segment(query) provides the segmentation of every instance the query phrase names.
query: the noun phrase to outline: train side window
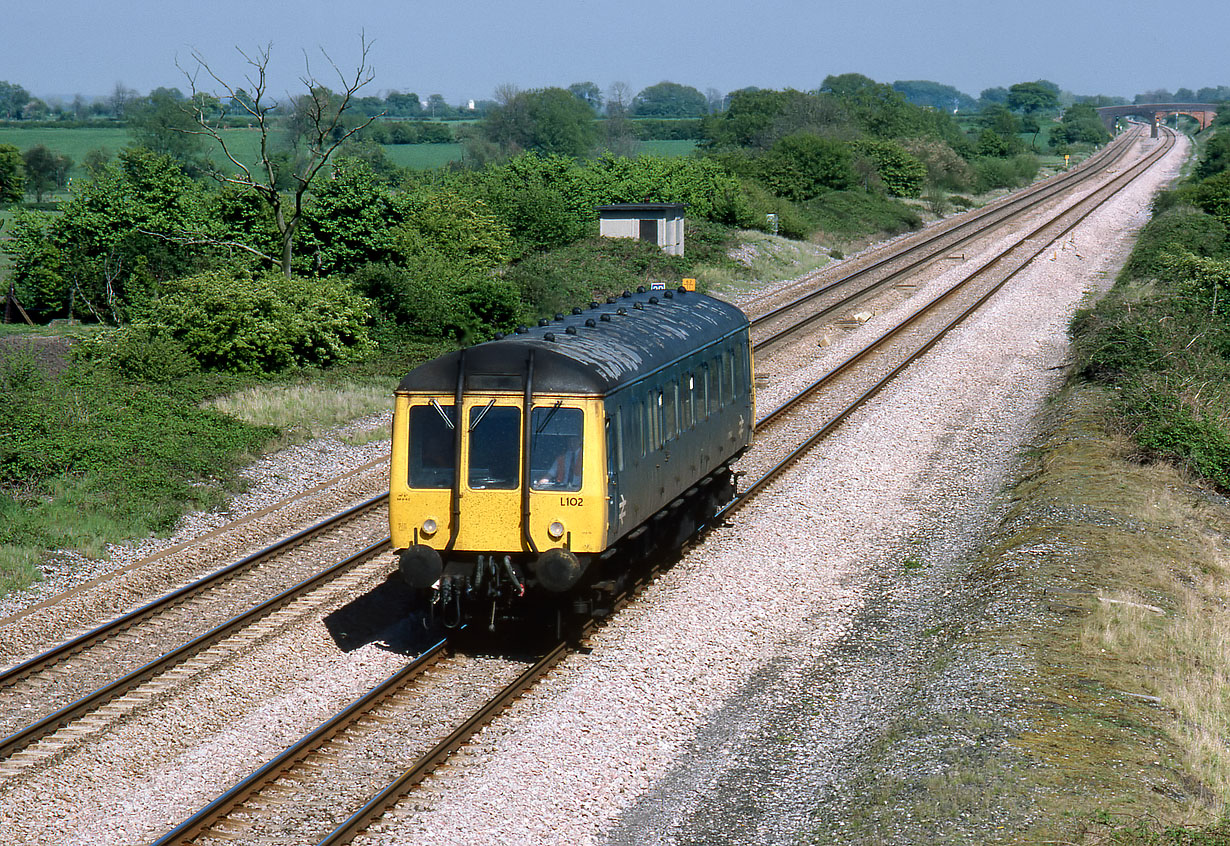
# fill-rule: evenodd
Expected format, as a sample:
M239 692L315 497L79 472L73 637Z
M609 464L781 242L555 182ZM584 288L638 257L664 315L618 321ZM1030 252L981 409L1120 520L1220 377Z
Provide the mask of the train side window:
M613 425L608 417L608 437L613 436L615 459L614 463L615 467L618 471L623 471L624 467L624 432L622 407L617 407L615 414Z
M695 417L694 405L695 391L695 376L691 373L685 373L684 380L682 403L682 417L681 428L685 431L693 429Z
M709 418L711 411L711 401L710 397L711 391L711 377L709 365L707 363L702 365L700 373L701 377L701 384L700 411L704 420Z
M645 406L645 402L641 401L636 403L636 440L637 450L643 459L649 447L649 436L646 418Z
M720 355L714 359L714 374L716 389L716 404L715 411L725 407L726 403L726 396L727 388L724 384L725 378L722 358Z
M739 383L736 373L736 359L733 351L727 351L725 356L729 374L730 396L732 401L740 394Z
M663 441L670 441L677 437L679 430L678 418L679 396L679 386L677 380L671 380L666 389L665 396L663 422L664 420L664 430Z
M455 470L455 424L456 418L454 405L427 404L410 407L409 422L409 450L408 483L411 488L430 489L452 489Z
M663 444L661 424L663 400L663 392L659 389L651 394L649 407L648 422L648 439L650 447L655 451L660 450Z

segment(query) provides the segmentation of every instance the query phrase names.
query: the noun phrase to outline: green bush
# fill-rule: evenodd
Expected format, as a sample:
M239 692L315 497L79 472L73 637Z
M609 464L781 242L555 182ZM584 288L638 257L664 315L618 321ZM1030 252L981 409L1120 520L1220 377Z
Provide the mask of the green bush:
M1165 253L1184 250L1200 256L1213 257L1224 255L1227 250L1227 229L1224 223L1190 206L1175 206L1155 215L1143 229L1123 271L1128 279L1157 278L1163 270Z
M867 139L858 139L850 144L855 154L870 160L887 191L894 196L907 197L919 197L927 177L927 170L924 164L905 150L902 146L891 141Z
M169 528L185 508L211 502L219 487L200 483L224 480L241 459L273 436L272 429L251 426L198 406L198 397L160 387L154 389L113 379L109 374L80 363L54 377L44 375L30 358L17 354L0 360L0 382L7 401L0 405L0 432L0 486L11 492L26 491L37 496L21 496L23 505L0 525L0 544L18 544L40 548L75 547L87 541L85 525L101 514L112 524L103 541Z
M894 234L920 227L923 222L917 211L898 200L879 194L856 191L832 191L801 205L803 211L814 226L830 236L855 238L882 233Z
M154 336L166 336L182 344L204 368L239 373L275 372L294 365L325 365L365 355L372 347L365 327L368 317L366 303L344 282L335 278L309 279L299 277L288 280L279 275L254 276L241 271L213 271L163 283L163 295L151 305L148 315L149 329Z
M756 170L759 179L776 194L793 201L804 201L812 199L830 190L841 190L854 186L855 180L850 147L844 143L808 132L799 132L780 139L757 161Z
M74 357L101 364L120 377L133 381L165 384L184 378L198 371L200 365L183 343L168 334L157 334L151 325L135 324L99 333L80 342L73 349Z
M593 237L583 240L551 253L531 256L510 270L505 279L518 287L530 317L548 316L587 304L592 300L599 299L657 281L676 283L690 272L687 259L667 255L655 245L634 239Z
M374 301L383 314L421 338L461 340L469 343L484 340L496 332L509 332L522 320L523 308L518 289L514 283L487 273L459 266L449 255L425 248L410 265L368 264L355 273L353 284L360 293Z
M1226 420L1207 415L1200 408L1184 403L1180 397L1161 391L1143 390L1128 398L1127 408L1129 416L1140 422L1135 437L1141 446L1157 456L1180 461L1224 491L1230 491L1230 430Z
M1025 185L1032 181L1039 171L1040 165L1036 157L1030 154L1018 154L1006 159L990 156L980 156L971 162L975 173L974 186L976 192L981 193L1000 188L1013 188Z

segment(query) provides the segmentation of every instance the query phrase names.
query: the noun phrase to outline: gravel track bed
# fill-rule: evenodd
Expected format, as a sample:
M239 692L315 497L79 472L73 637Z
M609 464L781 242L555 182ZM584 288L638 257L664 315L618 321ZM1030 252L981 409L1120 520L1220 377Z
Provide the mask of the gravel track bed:
M387 537L387 509L379 508L323 535L311 539L264 562L236 578L229 579L192 598L183 601L117 635L60 660L50 671L19 680L5 691L17 704L0 714L0 735L10 734L120 678L265 601L361 549Z
M388 580L389 562L383 555L346 583L291 605L243 635L216 646L164 677L154 689L141 691L99 714L89 727L51 743L43 741L0 767L0 841L11 843L132 844L156 839L334 713L406 664L412 648L373 641L345 652L324 619L331 613L363 601ZM432 670L423 685L419 718L400 720L374 733L362 747L337 747L337 769L324 771L308 803L287 818L341 821L339 807L348 813L440 739L442 727L525 669L524 661L471 656L449 662L447 671ZM302 832L285 835L266 829L251 842L305 843Z
M943 620L960 585L960 556L978 542L997 513L996 496L1016 468L1015 453L1034 432L1033 415L1061 378L1067 353L1066 326L1072 311L1088 292L1106 289L1147 217L1152 191L1176 175L1187 145L1182 143L1158 168L1085 221L1065 244L1009 283L1002 293L739 515L735 526L714 532L598 636L592 655L572 657L482 736L468 757L484 762L438 778L441 790L414 798L356 842L436 844L630 844L704 842L792 843L816 826L838 825L855 752L870 747L885 716L901 706L929 650L915 639L931 619ZM965 687L934 693L940 707L959 709L983 700L1005 667L974 667ZM925 556L927 579L904 577L903 559ZM986 821L979 819L965 830L970 842L979 842ZM786 712L795 722L773 722Z
M169 538L150 538L134 544L109 546L107 557L97 560L66 552L54 555L44 566L44 580L25 591L0 599L0 615L15 615L0 620L0 663L9 664L70 638L232 562L275 541L387 489L387 441L351 447L340 440L345 430L338 435L285 449L265 457L242 472L250 487L221 510L185 515ZM387 414L374 415L348 427L360 431L389 418ZM372 462L375 466L338 481L337 476ZM245 518L252 518L236 527L229 525Z

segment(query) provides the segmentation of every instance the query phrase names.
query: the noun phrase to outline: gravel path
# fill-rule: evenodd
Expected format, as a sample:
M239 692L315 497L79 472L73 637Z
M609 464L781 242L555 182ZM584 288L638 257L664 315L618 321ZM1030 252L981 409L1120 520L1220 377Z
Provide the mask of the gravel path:
M1147 215L1152 192L1176 174L1187 145L1181 145L1166 163L1085 223L933 352L737 519L695 549L601 636L592 655L575 657L485 735L474 752L484 763L440 778L445 787L357 842L393 844L789 843L839 826L854 753L875 743L883 717L901 706L930 654L928 633L960 597L961 556L977 544L997 516L996 498L1016 467L1015 453L1034 431L1033 415L1059 382L1067 355L1066 324L1084 295L1108 286ZM931 691L954 708L972 707L996 685L993 666L968 677L966 690ZM872 842L892 842L894 832L880 832ZM966 832L976 843L982 829Z

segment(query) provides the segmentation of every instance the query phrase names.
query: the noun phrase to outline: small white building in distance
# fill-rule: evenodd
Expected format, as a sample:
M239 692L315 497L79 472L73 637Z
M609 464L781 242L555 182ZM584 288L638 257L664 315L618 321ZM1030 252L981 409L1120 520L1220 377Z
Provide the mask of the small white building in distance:
M601 236L631 238L654 242L670 255L684 255L684 203L632 203L606 205L596 207L599 218Z

